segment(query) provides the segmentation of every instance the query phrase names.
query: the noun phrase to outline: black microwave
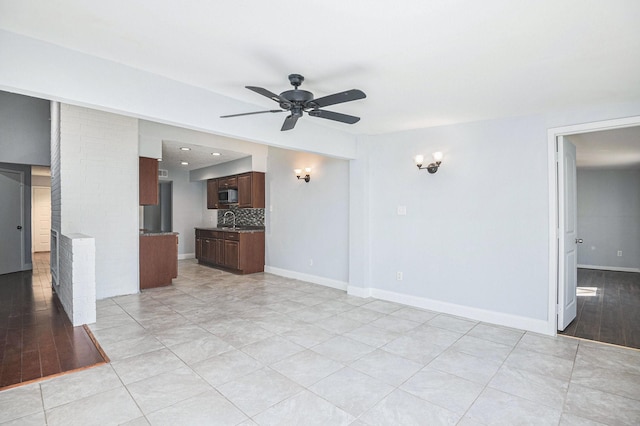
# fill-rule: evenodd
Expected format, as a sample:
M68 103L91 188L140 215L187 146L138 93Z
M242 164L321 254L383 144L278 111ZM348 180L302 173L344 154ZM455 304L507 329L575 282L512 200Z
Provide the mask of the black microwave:
M218 192L218 199L219 203L226 204L230 204L237 203L238 201L238 191L235 189L220 189Z

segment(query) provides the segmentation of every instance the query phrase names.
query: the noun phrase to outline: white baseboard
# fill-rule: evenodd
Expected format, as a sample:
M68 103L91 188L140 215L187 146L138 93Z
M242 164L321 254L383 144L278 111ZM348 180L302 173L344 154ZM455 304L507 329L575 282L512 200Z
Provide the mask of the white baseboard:
M342 290L346 290L349 295L366 298L367 297L403 304L409 306L467 318L493 324L549 335L554 335L556 329L551 329L547 320L541 320L465 306L421 297L403 294L379 289L350 286L345 282L335 280L269 266L265 266L265 272L277 275L322 285Z
M487 310L444 302L426 298L376 289L366 289L349 287L349 294L362 297L367 297L367 294L374 298L403 304L414 307L462 317L493 324L535 332L552 336L555 330L549 330L549 324L547 320L540 320Z
M372 293L371 295L372 290L369 288L365 288L352 286L348 286L347 291L348 295L364 298L371 297Z
M313 275L279 268L265 265L264 271L276 275L308 282L325 286L345 291L348 285L346 282Z
M195 253L187 253L183 254L178 254L178 260L194 259L195 257Z
M612 271L623 272L629 272L640 273L640 268L617 267L607 266L586 265L582 265L578 264L577 268L587 269L600 270Z

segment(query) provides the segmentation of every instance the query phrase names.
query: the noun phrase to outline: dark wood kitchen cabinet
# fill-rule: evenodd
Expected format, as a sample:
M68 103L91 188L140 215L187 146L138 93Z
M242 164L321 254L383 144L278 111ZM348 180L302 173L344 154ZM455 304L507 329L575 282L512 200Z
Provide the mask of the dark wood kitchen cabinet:
M172 279L177 277L178 269L178 235L175 233L162 233L154 234L140 234L139 245L139 259L140 289L144 289L170 285L172 283Z
M207 182L207 209L216 209L220 208L219 204L218 195L218 179L208 179Z
M264 272L264 232L218 231L207 229L196 229L196 257L199 263L221 268L237 273L244 274L260 272Z
M159 203L158 170L158 163L157 159L144 157L139 157L139 205L156 205Z
M207 209L222 209L229 208L230 205L220 204L218 198L218 190L227 188L237 189L238 193L238 199L237 208L265 208L265 173L261 172L250 172L242 174L207 180Z
M238 184L237 180L237 176L233 175L235 176L231 176L220 178L218 178L218 187L221 189L233 189L237 188Z
M238 187L238 208L265 208L265 174L261 172L250 172L244 174L238 175L237 179Z

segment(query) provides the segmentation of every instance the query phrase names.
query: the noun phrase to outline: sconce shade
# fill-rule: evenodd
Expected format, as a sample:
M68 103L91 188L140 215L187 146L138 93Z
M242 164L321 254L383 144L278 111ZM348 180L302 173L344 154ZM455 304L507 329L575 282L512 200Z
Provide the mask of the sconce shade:
M415 155L414 159L419 170L423 170L425 169L431 174L436 173L440 167L443 156L442 152L437 151L433 153L434 162L429 164L425 167L423 167L424 159L424 155Z
M302 179L306 182L308 183L310 180L310 176L311 168L307 167L303 170L305 171L305 175L304 177L300 177L302 176L302 169L294 169L297 179Z

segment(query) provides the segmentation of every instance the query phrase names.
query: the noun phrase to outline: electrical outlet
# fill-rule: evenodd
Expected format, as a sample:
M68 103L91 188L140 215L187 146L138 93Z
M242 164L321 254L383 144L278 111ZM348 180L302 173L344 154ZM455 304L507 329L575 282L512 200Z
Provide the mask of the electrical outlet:
M407 210L406 206L397 206L397 215L405 215L407 214Z
M313 259L309 259L309 266L313 266Z
M398 271L396 275L396 277L398 281L402 281L403 279L403 272Z
M617 252L617 256L620 257L622 257L622 250L618 250Z

